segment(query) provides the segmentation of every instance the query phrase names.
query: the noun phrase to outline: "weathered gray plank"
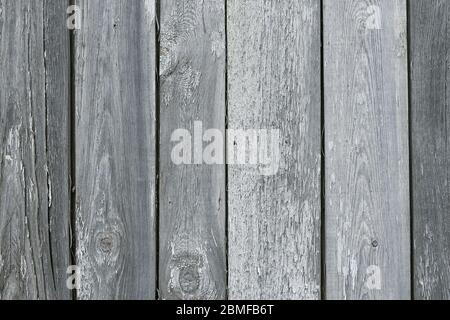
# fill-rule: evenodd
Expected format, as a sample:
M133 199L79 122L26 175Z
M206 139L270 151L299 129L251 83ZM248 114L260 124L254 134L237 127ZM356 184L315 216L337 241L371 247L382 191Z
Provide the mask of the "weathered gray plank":
M73 235L70 228L70 196L71 192L70 169L70 150L71 146L70 135L70 109L69 105L70 95L70 47L69 32L66 26L66 11L69 4L68 0L55 1L51 0L44 0L45 50L45 67L47 118L47 143L48 163L49 213L49 231L53 269L52 274L57 292L55 297L50 298L71 299L71 292L67 290L66 280L68 276L66 272L68 267L71 263L70 247ZM52 287L52 281L47 278L48 287Z
M414 245L414 291L416 299L450 299L450 221L448 217L450 205L449 175L450 171L450 130L448 126L450 119L450 7L450 1L444 0L423 1L414 0L410 2L411 48L411 86L412 154Z
M320 299L320 192L321 142L320 119L321 112L320 63L320 1L310 0L285 0L281 1L263 0L228 0L228 104L229 129L279 129L281 161L278 172L270 176L259 175L251 166L229 165L229 296L233 299ZM229 148L239 147L245 141L233 141L229 136Z
M211 299L224 298L226 293L225 224L225 167L221 165L175 165L171 158L172 149L177 142L171 142L172 134L175 130L185 128L194 136L194 121L202 121L203 131L212 128L224 131L225 121L225 0L166 0L161 2L161 55L160 59L161 101L160 164L160 277L159 281L160 297L164 299ZM202 150L192 153L193 158L202 156Z
M79 0L78 4L82 13L81 29L75 33L76 107L76 261L81 270L81 288L78 292L79 299L152 299L155 295L155 236L154 223L155 191L155 27L155 0L132 1L126 0Z
M68 31L65 26L66 9L68 1L35 1L21 0L15 1L1 0L0 5L0 69L2 73L0 80L0 283L0 299L70 299L70 292L66 287L66 269L70 263L69 214L69 131L68 124L69 98L69 44Z
M325 115L326 191L326 299L410 299L410 250L408 126L406 0L324 0L324 47Z
M66 11L69 4L69 0L44 0L44 30L45 83L46 113L47 117L46 126L47 143L46 148L48 156L48 189L49 197L48 210L49 236L52 264L52 269L45 279L48 288L53 288L57 291L55 296L50 296L51 299L70 299L72 295L66 286L67 269L71 262L71 253L70 248L72 237L70 226L70 197L71 193L70 168L70 150L71 146L70 135L70 109L69 105L70 97L70 48L69 31L66 25Z

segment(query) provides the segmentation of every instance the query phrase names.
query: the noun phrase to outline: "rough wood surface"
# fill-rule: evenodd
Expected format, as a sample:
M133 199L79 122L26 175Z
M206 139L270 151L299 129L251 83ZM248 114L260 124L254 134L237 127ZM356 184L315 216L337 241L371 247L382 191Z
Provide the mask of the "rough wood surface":
M228 36L228 127L232 129L280 129L279 151L281 159L278 172L269 176L262 176L250 166L230 165L228 182L229 200L229 293L231 299L320 299L320 191L321 143L320 120L321 111L320 64L320 1L310 0L285 0L281 1L263 0L232 0L227 2ZM227 146L238 148L241 141Z
M172 148L176 145L171 140L173 132L178 129L187 129L194 137L194 121L202 121L203 130L214 129L224 130L225 122L225 2L221 0L161 0L160 71L161 100L160 167L160 212L159 291L161 299L213 299L224 298L226 293L225 224L225 165L176 165L171 159ZM192 158L202 156L202 151L192 152Z
M326 299L410 299L410 241L408 119L407 45L406 0L324 0L324 9L325 154L326 238Z
M132 1L126 0L79 0L78 4L82 13L81 29L75 33L76 139L76 261L81 270L81 288L78 292L78 299L153 299L155 295L155 231L154 227L155 183L155 0Z
M416 299L450 299L450 222L449 218L450 198L450 150L449 146L450 138L450 25L450 1L442 0L424 1L410 0L411 76L412 163L414 240L414 291Z
M65 12L67 1L56 1L0 0L0 68L2 75L0 79L0 268L0 299L70 299L70 292L66 287L66 269L70 263L69 232L69 141L68 137L69 85L69 50L68 31L65 27Z
M0 0L0 300L9 299L247 299L408 299L450 299L450 169L450 18L450 0ZM191 164L176 164L173 158L181 141L177 128L191 135L190 150L177 156L191 156ZM67 268L74 263L81 268L81 288L74 293L66 287ZM71 3L80 6L81 23L72 40L66 22ZM410 93L408 89L408 46L410 58ZM279 130L279 141L274 140L270 130ZM235 136L224 128L242 130ZM264 159L275 162L274 166L259 163ZM407 35L407 6L410 29ZM221 146L211 154L212 146Z

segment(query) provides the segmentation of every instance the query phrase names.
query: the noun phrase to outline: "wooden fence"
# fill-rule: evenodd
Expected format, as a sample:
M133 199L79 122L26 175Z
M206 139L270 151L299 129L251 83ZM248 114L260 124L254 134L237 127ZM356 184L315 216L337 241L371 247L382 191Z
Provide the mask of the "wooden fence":
M0 0L0 299L445 299L450 297L450 0ZM214 139L203 132L207 130L279 130L279 160L276 171L268 175L254 173L255 166L233 165L228 162L204 163L204 147ZM202 132L192 137L193 152L184 150L183 156L194 164L174 163L174 132ZM240 150L252 142L224 137L223 151L227 160L231 147Z

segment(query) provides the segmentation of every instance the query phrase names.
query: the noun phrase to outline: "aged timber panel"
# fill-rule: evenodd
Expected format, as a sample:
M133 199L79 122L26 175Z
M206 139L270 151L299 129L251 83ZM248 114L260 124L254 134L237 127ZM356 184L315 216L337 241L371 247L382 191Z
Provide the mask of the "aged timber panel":
M320 235L321 101L320 1L310 0L265 1L253 0L232 0L227 2L228 36L228 128L239 130L279 130L279 136L258 131L247 131L235 136L230 133L227 146L229 165L228 187L229 193L229 292L231 299L319 299L321 294L320 287ZM245 166L233 156L247 155ZM258 158L252 160L252 150L258 150Z
M410 4L411 78L412 162L414 241L414 291L416 299L450 299L450 150L450 44L450 1L443 0L423 1L411 0Z
M69 213L69 130L68 126L69 102L69 44L68 31L65 25L67 1L35 1L21 0L15 1L1 0L0 5L0 68L2 75L0 79L0 275L0 299L69 299L71 292L65 287L66 268L70 265Z
M226 293L225 224L225 168L220 158L212 164L203 163L203 149L211 142L220 144L220 137L208 137L206 130L212 129L219 130L223 134L225 123L225 0L166 0L161 2L160 67L160 120L160 212L159 291L161 299L213 299L224 298ZM179 151L180 144L185 146L183 153Z
M325 169L326 289L326 299L410 299L410 227L409 194L407 45L406 0L378 0L374 1L358 0L324 0L324 65L325 127Z
M155 0L132 1L124 0L84 0L77 2L82 12L81 29L75 32L76 142L76 262L81 269L81 288L78 292L79 299L153 299L155 295L155 163L155 56Z

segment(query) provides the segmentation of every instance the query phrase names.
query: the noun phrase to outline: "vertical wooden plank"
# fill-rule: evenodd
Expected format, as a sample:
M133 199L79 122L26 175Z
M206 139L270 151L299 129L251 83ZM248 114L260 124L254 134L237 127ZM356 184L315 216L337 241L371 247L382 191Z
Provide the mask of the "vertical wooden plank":
M72 239L70 210L71 198L70 163L71 134L70 121L70 46L69 31L66 24L66 11L69 5L69 0L44 0L44 43L46 122L46 144L48 168L47 184L48 188L48 203L49 245L52 267L45 280L48 287L56 290L56 295L47 297L53 299L71 299L72 293L67 287L66 280L68 276L66 272L68 267L71 263L71 252L70 247Z
M47 135L48 170L49 214L49 242L52 260L52 271L47 278L52 277L54 285L50 279L45 280L50 288L53 286L57 292L55 296L48 298L71 299L72 295L66 284L68 266L71 265L71 254L70 247L72 239L70 210L71 198L70 163L70 150L71 146L70 133L70 48L69 31L66 25L66 17L65 13L69 5L69 0L54 1L50 0L44 0L44 6L45 10L44 15L44 49L45 65L47 120Z
M406 0L324 0L324 66L325 96L326 208L326 298L331 299L410 299L410 250L408 126L408 109Z
M82 13L81 28L75 33L76 107L76 251L77 264L81 269L81 288L78 292L78 299L152 299L155 295L155 231L154 227L155 183L155 0L130 1L126 0L77 0Z
M227 2L228 36L228 121L230 129L263 129L280 130L280 158L279 169L272 175L263 176L254 171L252 166L229 165L229 290L231 299L320 299L320 228L321 108L321 96L320 1L310 0L287 0L281 1L263 0L232 0ZM247 144L246 140L234 141L230 134L227 147L235 149Z
M194 139L194 122L201 122L203 130L214 129L224 132L225 118L225 0L166 0L161 2L161 22L160 67L161 95L160 170L160 267L159 280L160 298L165 299L224 299L226 292L225 225L225 165L207 165L202 162L203 150L191 150L192 164L176 165L171 156L177 137L171 135L178 129L187 129ZM206 146L206 141L202 141L203 132L199 132L199 147Z
M0 0L0 68L2 75L0 82L0 267L0 299L70 299L70 292L66 287L66 269L70 263L69 216L69 138L68 134L69 86L69 50L68 31L65 26L67 1L14 1Z
M450 2L445 0L422 1L412 0L410 4L411 72L412 167L413 187L414 257L414 291L416 299L450 299L450 220L448 219L450 203L449 175L450 171L450 130L448 126L450 122L450 26Z

